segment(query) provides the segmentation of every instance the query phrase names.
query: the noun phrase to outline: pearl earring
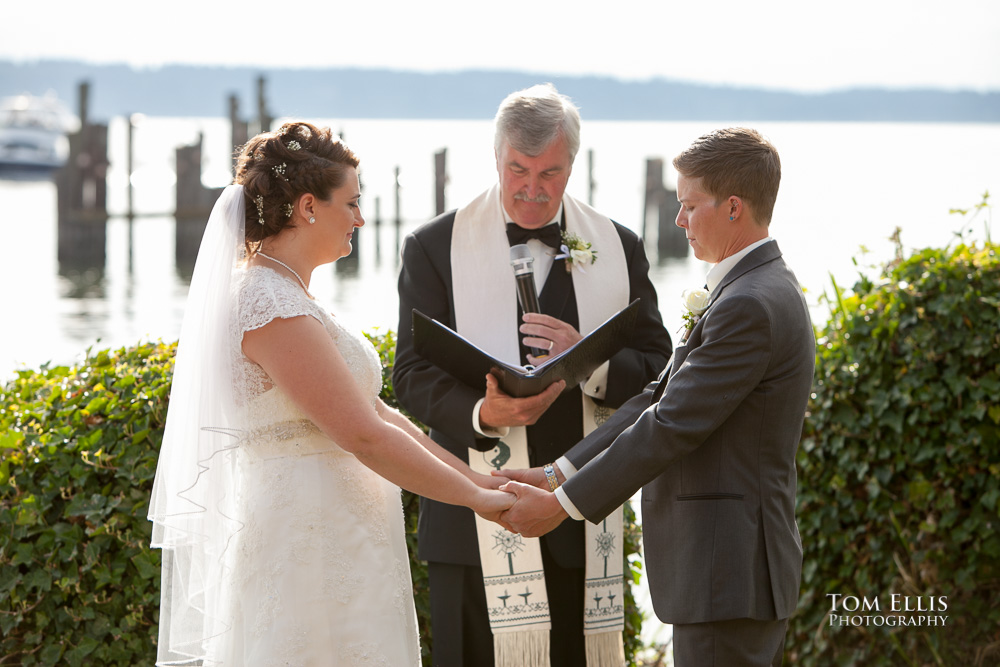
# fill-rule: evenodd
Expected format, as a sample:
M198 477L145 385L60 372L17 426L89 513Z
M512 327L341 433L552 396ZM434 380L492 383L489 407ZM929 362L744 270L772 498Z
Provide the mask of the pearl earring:
M309 224L315 224L316 220L314 216L310 216L308 220Z

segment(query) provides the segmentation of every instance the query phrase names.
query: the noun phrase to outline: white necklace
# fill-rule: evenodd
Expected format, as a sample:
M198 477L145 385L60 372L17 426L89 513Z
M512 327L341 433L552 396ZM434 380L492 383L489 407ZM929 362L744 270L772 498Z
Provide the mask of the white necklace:
M275 258L269 256L258 250L256 254L262 257L278 264L282 266L292 273L298 281L310 299L314 299L313 295L310 293L308 288L298 273L285 263Z

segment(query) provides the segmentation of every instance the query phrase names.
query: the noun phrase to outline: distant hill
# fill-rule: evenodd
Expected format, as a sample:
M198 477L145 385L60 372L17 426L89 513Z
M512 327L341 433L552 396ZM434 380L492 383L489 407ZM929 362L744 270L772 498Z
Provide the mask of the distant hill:
M811 94L703 85L659 79L639 82L594 76L563 76L521 72L469 71L454 73L423 73L375 69L274 69L178 66L136 70L125 65L98 65L65 61L21 63L0 60L0 96L53 91L75 110L79 82L90 81L91 117L102 120L135 112L158 116L227 116L229 95L238 96L242 118L255 118L257 77L265 76L269 112L274 116L378 118L490 119L506 93L540 82L550 81L580 106L586 119L617 120L876 121L909 122L1000 122L1000 92L979 93L964 91L855 89L821 94Z

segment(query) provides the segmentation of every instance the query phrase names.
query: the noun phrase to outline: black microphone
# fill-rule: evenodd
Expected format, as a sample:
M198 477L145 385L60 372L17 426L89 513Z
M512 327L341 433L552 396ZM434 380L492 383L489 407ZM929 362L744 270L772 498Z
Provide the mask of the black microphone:
M526 244L517 244L510 247L510 260L515 278L519 303L524 313L540 313L534 278L533 265L534 260L529 249ZM532 356L541 357L548 355L548 350L530 347Z

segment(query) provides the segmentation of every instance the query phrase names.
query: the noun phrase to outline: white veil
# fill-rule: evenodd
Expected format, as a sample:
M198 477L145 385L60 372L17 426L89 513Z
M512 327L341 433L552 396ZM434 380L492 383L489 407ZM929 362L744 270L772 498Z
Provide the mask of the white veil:
M207 640L229 629L229 619L221 616L225 564L223 555L231 537L242 528L233 517L238 490L234 473L237 407L234 398L234 362L231 322L233 315L231 292L235 270L244 254L244 195L242 185L227 186L214 206L203 237L193 273L176 356L169 406L148 516L153 523L152 547L162 548L162 575L157 665L203 664Z

